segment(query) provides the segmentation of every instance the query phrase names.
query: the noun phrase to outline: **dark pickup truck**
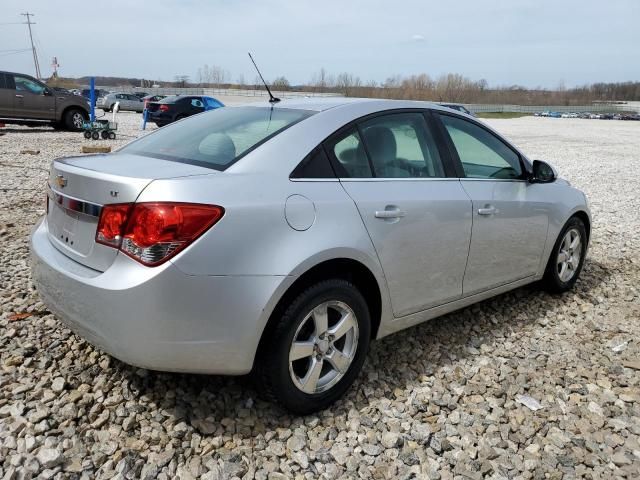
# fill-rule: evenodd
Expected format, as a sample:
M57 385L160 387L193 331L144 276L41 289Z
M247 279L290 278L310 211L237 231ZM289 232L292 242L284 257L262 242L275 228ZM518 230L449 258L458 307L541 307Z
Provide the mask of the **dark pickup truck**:
M28 125L40 125L44 123L50 123L56 128L78 131L82 130L84 122L89 119L89 104L84 97L55 90L29 75L0 71L0 123L6 123Z

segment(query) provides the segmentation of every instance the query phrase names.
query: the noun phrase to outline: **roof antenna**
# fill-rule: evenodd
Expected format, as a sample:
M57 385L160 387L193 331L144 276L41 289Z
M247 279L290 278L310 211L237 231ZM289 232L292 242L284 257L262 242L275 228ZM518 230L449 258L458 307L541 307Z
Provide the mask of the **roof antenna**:
M271 103L276 103L281 101L281 100L273 95L269 87L264 79L253 58L250 52L248 52L248 54L265 87L268 93L270 98L269 101Z

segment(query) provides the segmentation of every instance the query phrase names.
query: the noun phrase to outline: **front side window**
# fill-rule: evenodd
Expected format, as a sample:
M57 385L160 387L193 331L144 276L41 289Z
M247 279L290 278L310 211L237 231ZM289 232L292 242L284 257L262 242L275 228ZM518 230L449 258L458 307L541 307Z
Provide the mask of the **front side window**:
M191 105L194 107L198 108L202 108L204 107L203 102L199 99L192 99L191 101Z
M380 116L361 122L360 127L376 178L431 178L444 177L443 167L435 141L432 137L423 114L417 113L398 113Z
M29 78L17 75L14 75L15 90L22 92L26 92L38 95L40 95L44 92L45 88L42 84L40 84Z
M463 167L466 177L471 178L500 179L518 179L522 177L522 170L519 155L515 152L502 141L485 129L469 121L460 118L447 115L439 115L455 147Z
M314 113L306 110L264 107L235 107L231 108L219 108L202 115L194 116L185 121L176 123L163 128L132 143L119 151L202 166L220 170L224 170L241 157L267 140Z

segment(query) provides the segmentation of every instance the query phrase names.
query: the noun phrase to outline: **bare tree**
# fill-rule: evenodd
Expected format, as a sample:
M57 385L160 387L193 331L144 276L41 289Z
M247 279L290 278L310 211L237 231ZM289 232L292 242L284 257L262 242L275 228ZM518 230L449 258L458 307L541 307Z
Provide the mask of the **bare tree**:
M225 70L221 67L215 65L212 66L210 71L211 73L211 82L217 87L219 87L227 82L230 76L229 72Z
M290 85L288 80L283 76L279 76L272 82L272 86L274 90L285 91L289 90L290 89Z
M176 86L177 87L184 88L188 84L190 76L186 75L175 75L174 79Z

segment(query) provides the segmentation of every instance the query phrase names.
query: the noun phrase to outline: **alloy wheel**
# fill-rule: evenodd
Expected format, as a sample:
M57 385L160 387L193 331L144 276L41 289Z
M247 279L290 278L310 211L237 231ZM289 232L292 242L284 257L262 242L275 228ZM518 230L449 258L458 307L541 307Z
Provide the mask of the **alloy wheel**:
M298 389L307 394L315 394L327 391L344 377L355 357L358 344L359 331L357 318L353 310L345 303L338 301L326 301L317 306L306 315L296 330L289 352L289 370L292 381Z
M72 119L73 125L77 128L82 128L84 124L84 119L81 113L77 112L73 114Z
M582 252L581 247L581 237L579 231L575 227L566 232L560 245L556 265L558 276L562 282L567 282L571 280L576 273L579 266Z

